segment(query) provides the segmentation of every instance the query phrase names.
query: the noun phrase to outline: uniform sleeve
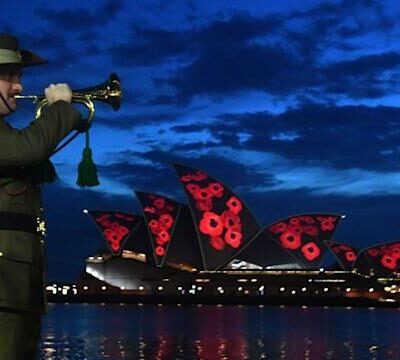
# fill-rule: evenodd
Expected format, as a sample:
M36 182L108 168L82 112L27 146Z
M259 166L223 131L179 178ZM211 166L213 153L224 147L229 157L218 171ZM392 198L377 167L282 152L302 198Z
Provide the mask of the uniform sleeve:
M73 130L82 127L83 120L79 111L72 105L63 101L57 101L45 109L40 117L34 121L27 127L23 129L17 129L1 127L0 132L0 168L19 167L31 166L41 162L48 157L56 147L59 142L64 138Z

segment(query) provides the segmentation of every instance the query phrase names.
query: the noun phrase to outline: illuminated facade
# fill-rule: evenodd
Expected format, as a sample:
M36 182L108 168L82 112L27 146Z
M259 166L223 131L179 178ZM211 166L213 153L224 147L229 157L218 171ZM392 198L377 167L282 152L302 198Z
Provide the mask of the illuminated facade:
M99 250L96 255L87 259L86 272L104 284L125 291L129 290L144 294L158 294L165 293L177 295L191 294L218 295L269 295L271 300L274 296L329 296L333 301L339 297L349 298L358 296L377 297L377 288L383 293L387 287L393 293L400 296L400 286L392 283L376 283L376 277L397 278L400 261L400 242L381 245L360 251L351 246L333 241L332 237L343 216L337 214L321 213L300 214L279 220L262 229L251 211L238 196L223 183L204 172L182 164L173 164L188 200L188 204L183 204L160 194L141 192L135 192L142 209L142 215L113 211L87 210L103 237L107 247ZM336 260L336 271L321 268L322 260L327 253L331 253Z

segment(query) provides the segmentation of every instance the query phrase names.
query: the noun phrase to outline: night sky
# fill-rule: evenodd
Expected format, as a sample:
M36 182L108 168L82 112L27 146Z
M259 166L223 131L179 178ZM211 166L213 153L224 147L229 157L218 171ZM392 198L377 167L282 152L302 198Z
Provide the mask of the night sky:
M91 220L82 212L83 208L118 210L140 213L134 190L160 193L180 201L187 202L170 162L180 162L202 169L232 188L253 211L263 226L290 215L311 212L330 212L347 215L335 235L335 240L362 248L376 244L400 239L400 4L397 0L353 0L331 1L301 0L274 1L256 0L174 0L44 1L27 0L10 2L2 8L1 31L19 36L22 48L33 50L49 60L48 65L26 69L23 79L26 94L40 94L50 82L68 82L74 90L102 83L112 71L119 75L124 91L122 108L116 113L107 104L97 103L91 142L101 184L94 188L78 188L75 181L84 141L82 136L52 158L61 180L43 189L48 222L48 238L49 280L75 280L83 269L85 257L95 252L103 240ZM22 127L32 120L34 106L28 102L19 102L19 112L7 119L13 126Z

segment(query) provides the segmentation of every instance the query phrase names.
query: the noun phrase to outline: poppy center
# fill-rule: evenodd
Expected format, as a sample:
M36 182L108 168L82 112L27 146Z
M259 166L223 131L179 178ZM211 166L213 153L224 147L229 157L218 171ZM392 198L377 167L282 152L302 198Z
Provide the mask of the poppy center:
M214 228L218 227L219 223L214 219L210 219L210 226Z

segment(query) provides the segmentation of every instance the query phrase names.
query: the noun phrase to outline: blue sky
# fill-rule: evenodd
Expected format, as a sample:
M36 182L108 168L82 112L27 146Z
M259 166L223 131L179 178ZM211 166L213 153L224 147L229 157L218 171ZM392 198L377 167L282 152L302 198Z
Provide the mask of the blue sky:
M336 240L360 247L398 239L400 235L398 203L400 199L400 42L400 3L395 0L313 1L309 0L273 1L155 1L147 0L125 1L98 0L79 2L20 1L3 7L2 31L17 34L23 48L34 50L50 61L46 66L28 69L24 73L25 93L40 93L49 82L68 82L74 90L104 82L110 72L117 72L124 88L123 106L117 113L104 104L97 104L91 140L101 186L84 190L75 185L76 167L81 157L83 136L53 158L61 181L45 188L44 195L48 221L49 279L75 279L83 268L83 260L101 244L100 236L82 209L110 209L140 212L133 190L156 192L187 202L170 162L177 161L203 169L235 190L253 211L263 226L280 218L302 212L328 211L347 215L336 233ZM32 104L20 103L20 111L8 119L14 126L24 126L32 119Z

